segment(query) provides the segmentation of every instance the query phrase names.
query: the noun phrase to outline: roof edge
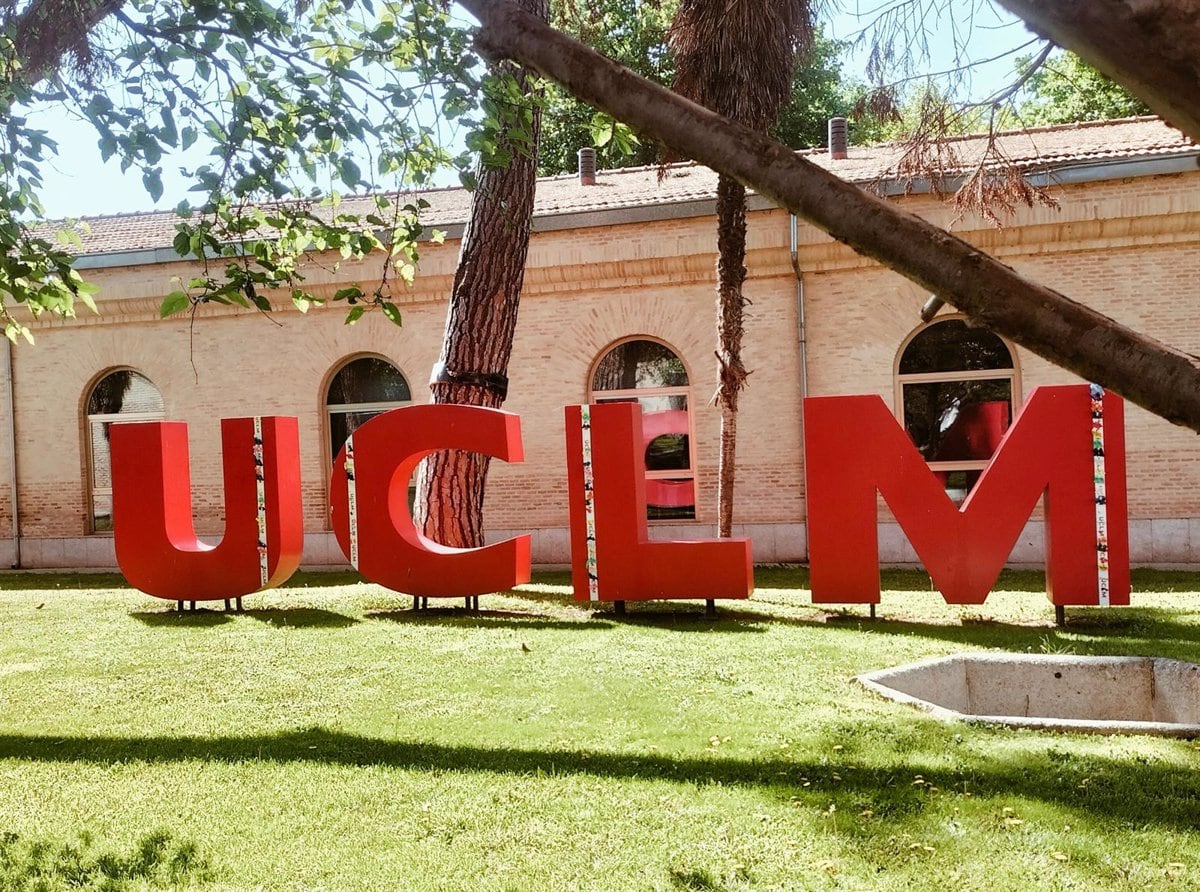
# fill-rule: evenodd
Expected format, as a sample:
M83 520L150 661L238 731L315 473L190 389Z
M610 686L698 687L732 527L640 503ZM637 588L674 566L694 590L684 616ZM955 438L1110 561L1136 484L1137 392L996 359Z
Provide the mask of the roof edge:
M1041 187L1077 185L1108 180L1200 172L1200 144L1187 152L1165 156L1151 154L1114 159L1069 162L1026 175L1030 182ZM534 233L710 216L715 213L716 197L672 202L647 203L618 208L535 215L532 228ZM171 247L159 247L79 255L73 263L76 269L103 269L185 262ZM892 178L879 183L878 191L889 198L911 194L928 194L934 191L927 178L907 182ZM775 204L752 192L748 197L748 210L757 211L775 208ZM465 225L464 221L438 225L448 238L460 238ZM964 176L947 178L943 191L957 190ZM857 185L864 186L870 181L859 181Z

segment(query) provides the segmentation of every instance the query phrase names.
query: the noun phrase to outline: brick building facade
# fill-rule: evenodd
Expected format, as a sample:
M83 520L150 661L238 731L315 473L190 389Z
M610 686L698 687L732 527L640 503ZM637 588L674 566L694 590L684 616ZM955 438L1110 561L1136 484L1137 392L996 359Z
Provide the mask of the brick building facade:
M389 403L429 400L428 376L438 354L467 198L459 189L428 192L427 224L448 232L445 246L426 245L415 285L392 294L404 313L401 329L374 312L349 327L339 304L299 313L283 295L273 316L218 306L161 321L157 310L174 277L191 275L170 248L174 227L169 213L93 218L78 266L99 287L100 316L34 321L35 345L1 353L0 402L0 566L111 567L115 562L106 512L104 423L123 413L189 422L194 508L199 533L220 536L222 501L218 418L283 413L300 417L308 566L344 563L328 529L325 491L336 431ZM660 183L655 170L608 171L591 187L569 177L541 180L506 407L522 416L526 463L493 466L486 516L494 536L532 530L535 563L562 564L568 557L563 406L593 399L602 359L625 342L674 359L672 381L639 381L658 386L646 406L675 412L665 469L650 472L666 493L651 534L684 538L711 535L714 525L719 416L710 399L715 389L715 175L703 168L679 165ZM1183 350L1200 354L1200 318L1192 301L1200 274L1200 148L1153 119L1046 129L1006 140L1005 152L1047 182L1060 207L1020 208L1001 230L975 218L953 221L953 209L921 186L889 180L897 155L891 147L856 148L841 162L817 151L811 158L848 179L889 191L898 203L959 233L1023 273ZM806 556L801 404L804 394L878 394L901 415L906 398L899 358L923 327L917 312L929 296L914 285L753 197L749 219L745 363L753 372L742 402L735 532L752 537L756 561L802 561ZM1132 558L1136 564L1200 565L1200 446L1192 434L1130 406L1127 423ZM983 374L1009 390L1013 408L1037 385L1074 382L1073 376L1007 343L1012 369ZM313 268L308 282L319 294L378 274L368 262L330 271ZM888 563L915 563L915 555L881 504L881 558ZM1012 556L1013 563L1035 563L1041 556L1041 529L1035 515ZM354 370L388 379L351 395L347 364L367 357ZM954 146L963 164L980 141L967 139ZM115 371L125 389L115 404L106 393ZM951 462L947 479L972 469ZM954 317L945 309L932 325Z

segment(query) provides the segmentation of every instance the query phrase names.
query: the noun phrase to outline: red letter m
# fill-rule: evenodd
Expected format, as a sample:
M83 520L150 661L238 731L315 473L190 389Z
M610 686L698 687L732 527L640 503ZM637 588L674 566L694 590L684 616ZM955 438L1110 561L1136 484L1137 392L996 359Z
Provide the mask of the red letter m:
M983 603L1040 497L1044 492L1047 594L1055 605L1129 604L1129 581L1123 402L1112 394L1093 400L1086 385L1036 388L1029 397L960 511L879 396L819 397L805 400L805 428L809 553L814 603L877 602L880 594L876 491L882 495L944 599L951 604Z

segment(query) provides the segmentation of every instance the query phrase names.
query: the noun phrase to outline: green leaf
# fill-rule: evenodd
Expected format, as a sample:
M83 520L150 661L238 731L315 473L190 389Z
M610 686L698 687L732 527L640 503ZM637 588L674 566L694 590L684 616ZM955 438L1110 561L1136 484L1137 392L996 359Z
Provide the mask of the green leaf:
M152 201L156 202L162 197L163 191L163 186L160 173L156 168L143 173L143 184L150 196Z
M381 304L383 315L395 325L400 326L402 325L401 313L398 307L392 303L384 300Z
M337 290L332 298L336 301L347 300L352 302L364 296L364 293L360 287L356 286L349 286Z
M178 141L178 132L173 114L169 106L164 106L161 110L160 115L162 122L162 127L160 133L161 139L168 145L174 147Z
M160 318L165 318L183 310L190 306L191 301L186 292L178 290L170 293L165 297L160 307Z
M366 308L362 306L353 306L347 314L344 325L353 325L364 315Z
M602 113L597 113L592 119L589 125L589 130L593 144L597 149L605 146L613 139L615 127L613 119Z

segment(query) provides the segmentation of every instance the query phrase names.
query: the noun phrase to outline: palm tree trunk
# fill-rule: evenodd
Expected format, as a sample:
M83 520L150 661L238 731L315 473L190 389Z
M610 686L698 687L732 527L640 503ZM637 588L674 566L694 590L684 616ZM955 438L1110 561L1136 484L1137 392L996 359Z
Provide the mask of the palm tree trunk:
M742 292L745 277L746 215L746 189L731 177L719 175L717 192L718 252L718 290L719 384L716 399L721 411L721 429L718 486L718 537L731 537L736 473L736 442L738 399L748 374L742 361L741 354L744 329L744 308L747 302Z
M509 145L513 158L505 169L479 164L477 180L452 289L442 351L431 380L433 402L499 408L507 395L507 370L512 348L529 240L536 178L536 149L540 126L540 108L535 104L523 109L509 109L506 124L526 126L532 135L532 149ZM449 547L471 548L483 546L483 500L490 458L479 454L445 450L427 458L419 472L415 518L425 535ZM544 21L548 13L547 0L522 0L521 6ZM521 84L528 85L534 75L528 69L512 69Z

